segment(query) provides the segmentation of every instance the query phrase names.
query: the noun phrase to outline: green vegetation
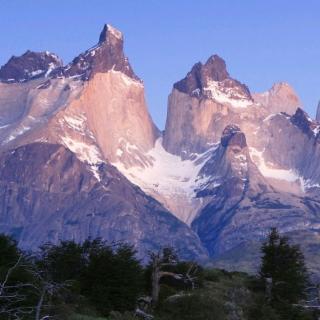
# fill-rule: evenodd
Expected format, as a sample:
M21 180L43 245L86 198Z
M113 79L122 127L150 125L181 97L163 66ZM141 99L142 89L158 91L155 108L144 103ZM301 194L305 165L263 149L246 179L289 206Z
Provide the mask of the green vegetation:
M40 249L40 253L35 256L29 256L18 249L14 239L0 234L0 319L32 319L87 320L128 320L135 319L176 320L296 320L318 319L317 310L305 308L306 286L310 287L303 256L299 248L290 244L289 240L278 234L277 230L273 229L262 247L262 260L259 274L254 276L239 272L228 272L224 270L202 267L193 262L180 261L172 248L166 248L150 254L150 263L144 267L135 257L135 252L132 247L121 243L107 244L99 239L86 241L82 244L77 244L72 241L66 241L56 245L47 244Z

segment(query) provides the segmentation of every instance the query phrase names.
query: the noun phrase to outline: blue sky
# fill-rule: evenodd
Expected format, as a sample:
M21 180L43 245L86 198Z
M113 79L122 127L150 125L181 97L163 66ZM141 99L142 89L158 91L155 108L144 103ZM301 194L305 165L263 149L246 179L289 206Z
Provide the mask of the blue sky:
M206 60L211 54L216 53L225 58L230 74L235 78L248 85L252 92L263 91L271 87L274 82L285 81L293 86L301 98L307 111L313 117L320 95L320 1L306 0L231 1L199 0L195 1L187 0L83 0L79 1L73 0L0 0L0 33L1 37L0 64L4 64L12 55L20 55L28 49L37 51L48 50L56 53L67 63L80 52L95 44L104 23L110 23L122 31L125 38L125 51L136 73L144 80L148 105L153 118L161 130L165 124L167 97L174 83L184 77L194 63Z

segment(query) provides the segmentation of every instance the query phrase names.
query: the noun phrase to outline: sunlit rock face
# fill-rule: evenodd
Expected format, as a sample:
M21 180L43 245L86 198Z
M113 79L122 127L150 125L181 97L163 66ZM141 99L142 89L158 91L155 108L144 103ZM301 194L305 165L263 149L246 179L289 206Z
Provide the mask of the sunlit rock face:
M27 67L32 71L41 67L42 73L35 78L25 77L25 79L8 83L8 79L0 78L0 135L3 145L8 146L35 140L48 141L55 143L61 143L75 150L77 143L95 143L102 154L103 159L113 162L120 160L127 165L137 164L143 166L149 161L143 154L151 149L159 135L159 131L152 122L146 106L143 83L134 73L128 61L123 52L123 38L122 33L107 24L101 33L98 44L77 57L68 65L62 66L59 59L54 55L29 53L17 58L12 58L2 69L2 75L13 76L8 74L11 69L11 74L18 68L11 65L18 65L20 69ZM59 62L53 66L52 57Z
M73 60L70 64L63 66L59 58L49 53L27 53L20 57L11 59L0 71L0 141L1 145L0 162L0 230L15 236L22 248L33 249L46 241L57 242L61 240L72 239L80 242L89 237L101 237L108 241L124 241L135 245L140 258L146 258L148 250L158 250L160 246L171 245L178 248L186 258L206 259L207 253L196 234L158 202L129 181L110 163L119 161L125 167L135 166L143 167L150 162L148 151L153 148L159 132L151 120L145 103L143 83L134 73L123 51L123 38L122 33L107 24L101 33L98 44Z
M259 103L268 109L272 113L284 112L292 116L296 111L297 108L302 107L302 103L292 87L289 84L282 82L273 85L271 89L265 92L261 93L257 93L252 95L255 102Z
M225 127L231 123L237 124L245 133L250 146L259 147L263 138L258 134L264 120L270 115L282 112L292 115L301 104L299 99L290 86L284 83L276 84L267 92L260 94L251 94L247 86L232 78L227 71L225 61L215 54L205 64L197 63L184 79L174 84L173 88L168 100L168 111L164 141L164 146L167 151L187 158L194 153L200 153L210 148L212 144L218 142Z
M224 60L214 54L205 64L197 63L187 75L184 79L174 84L172 92L169 97L168 102L168 112L164 138L164 146L167 151L181 156L186 158L192 153L201 153L210 148L211 145L219 141L222 131L226 126L228 121L232 121L234 117L239 117L239 115L244 109L253 107L253 100L247 87L229 76Z

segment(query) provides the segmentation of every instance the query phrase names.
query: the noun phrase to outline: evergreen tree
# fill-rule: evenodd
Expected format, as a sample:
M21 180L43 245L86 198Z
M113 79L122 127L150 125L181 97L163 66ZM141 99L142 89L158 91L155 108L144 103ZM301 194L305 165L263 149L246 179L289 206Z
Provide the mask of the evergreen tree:
M83 294L88 298L96 309L103 315L108 315L110 311L114 310L122 312L128 310L134 310L138 295L142 292L144 287L143 274L143 269L139 262L135 257L135 252L131 246L120 244L115 248L106 244L99 240L84 243L88 256L88 265L82 277L81 285Z
M303 254L298 245L291 245L288 238L280 235L277 230L278 229L272 228L267 240L262 247L262 263L260 271L260 276L265 283L266 294L268 302L277 310L282 319L300 319L303 314L295 305L298 304L301 299L305 298L305 290L308 284L308 275Z
M40 262L48 271L51 275L52 279L57 282L72 280L79 280L85 268L87 263L83 246L72 241L62 241L59 245L47 244L41 247L41 258Z

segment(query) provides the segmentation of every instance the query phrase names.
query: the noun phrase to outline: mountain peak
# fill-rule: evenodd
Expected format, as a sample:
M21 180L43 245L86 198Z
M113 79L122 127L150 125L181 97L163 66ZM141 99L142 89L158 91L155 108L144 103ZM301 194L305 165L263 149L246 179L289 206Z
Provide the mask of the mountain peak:
M306 134L310 137L317 137L320 129L318 123L310 118L307 113L300 108L298 108L293 116L291 116L290 121L303 132Z
M123 47L123 36L121 32L109 24L105 24L99 38L98 44L77 56L71 63L56 72L55 76L78 77L83 80L88 80L93 77L97 73L105 73L111 70L122 72L122 73L135 80L141 81L135 74L127 58L124 54Z
M209 57L209 58L203 66L202 68L203 76L206 77L206 80L221 81L225 80L229 77L229 73L227 71L225 62L219 55L215 54Z
M123 41L123 36L121 32L110 24L105 24L99 38L99 44L103 43L107 41L111 38L114 38L118 40Z
M223 147L234 146L239 146L241 149L247 146L246 139L245 135L244 134L238 126L233 124L230 124L223 130L221 140L221 144Z
M41 77L45 75L48 76L51 71L56 68L62 66L62 60L56 55L47 51L41 52L36 52L28 50L20 56L12 56L6 64L1 67L0 72L0 81L9 82L22 82Z
M191 94L197 90L197 89L201 90L207 86L208 81L212 80L215 81L222 81L228 78L229 75L226 69L226 63L221 57L215 54L208 58L205 64L199 62L195 64L185 78L178 82L174 84L174 88L175 88L182 92Z
M219 96L221 91L223 95L229 95L232 90L233 96L237 99L243 99L252 102L252 100L249 89L243 84L236 80L231 78L227 70L225 61L221 57L215 54L208 58L208 60L203 64L199 62L195 64L185 78L175 83L174 88L181 92L200 98L208 98L216 100L217 96L217 89Z

